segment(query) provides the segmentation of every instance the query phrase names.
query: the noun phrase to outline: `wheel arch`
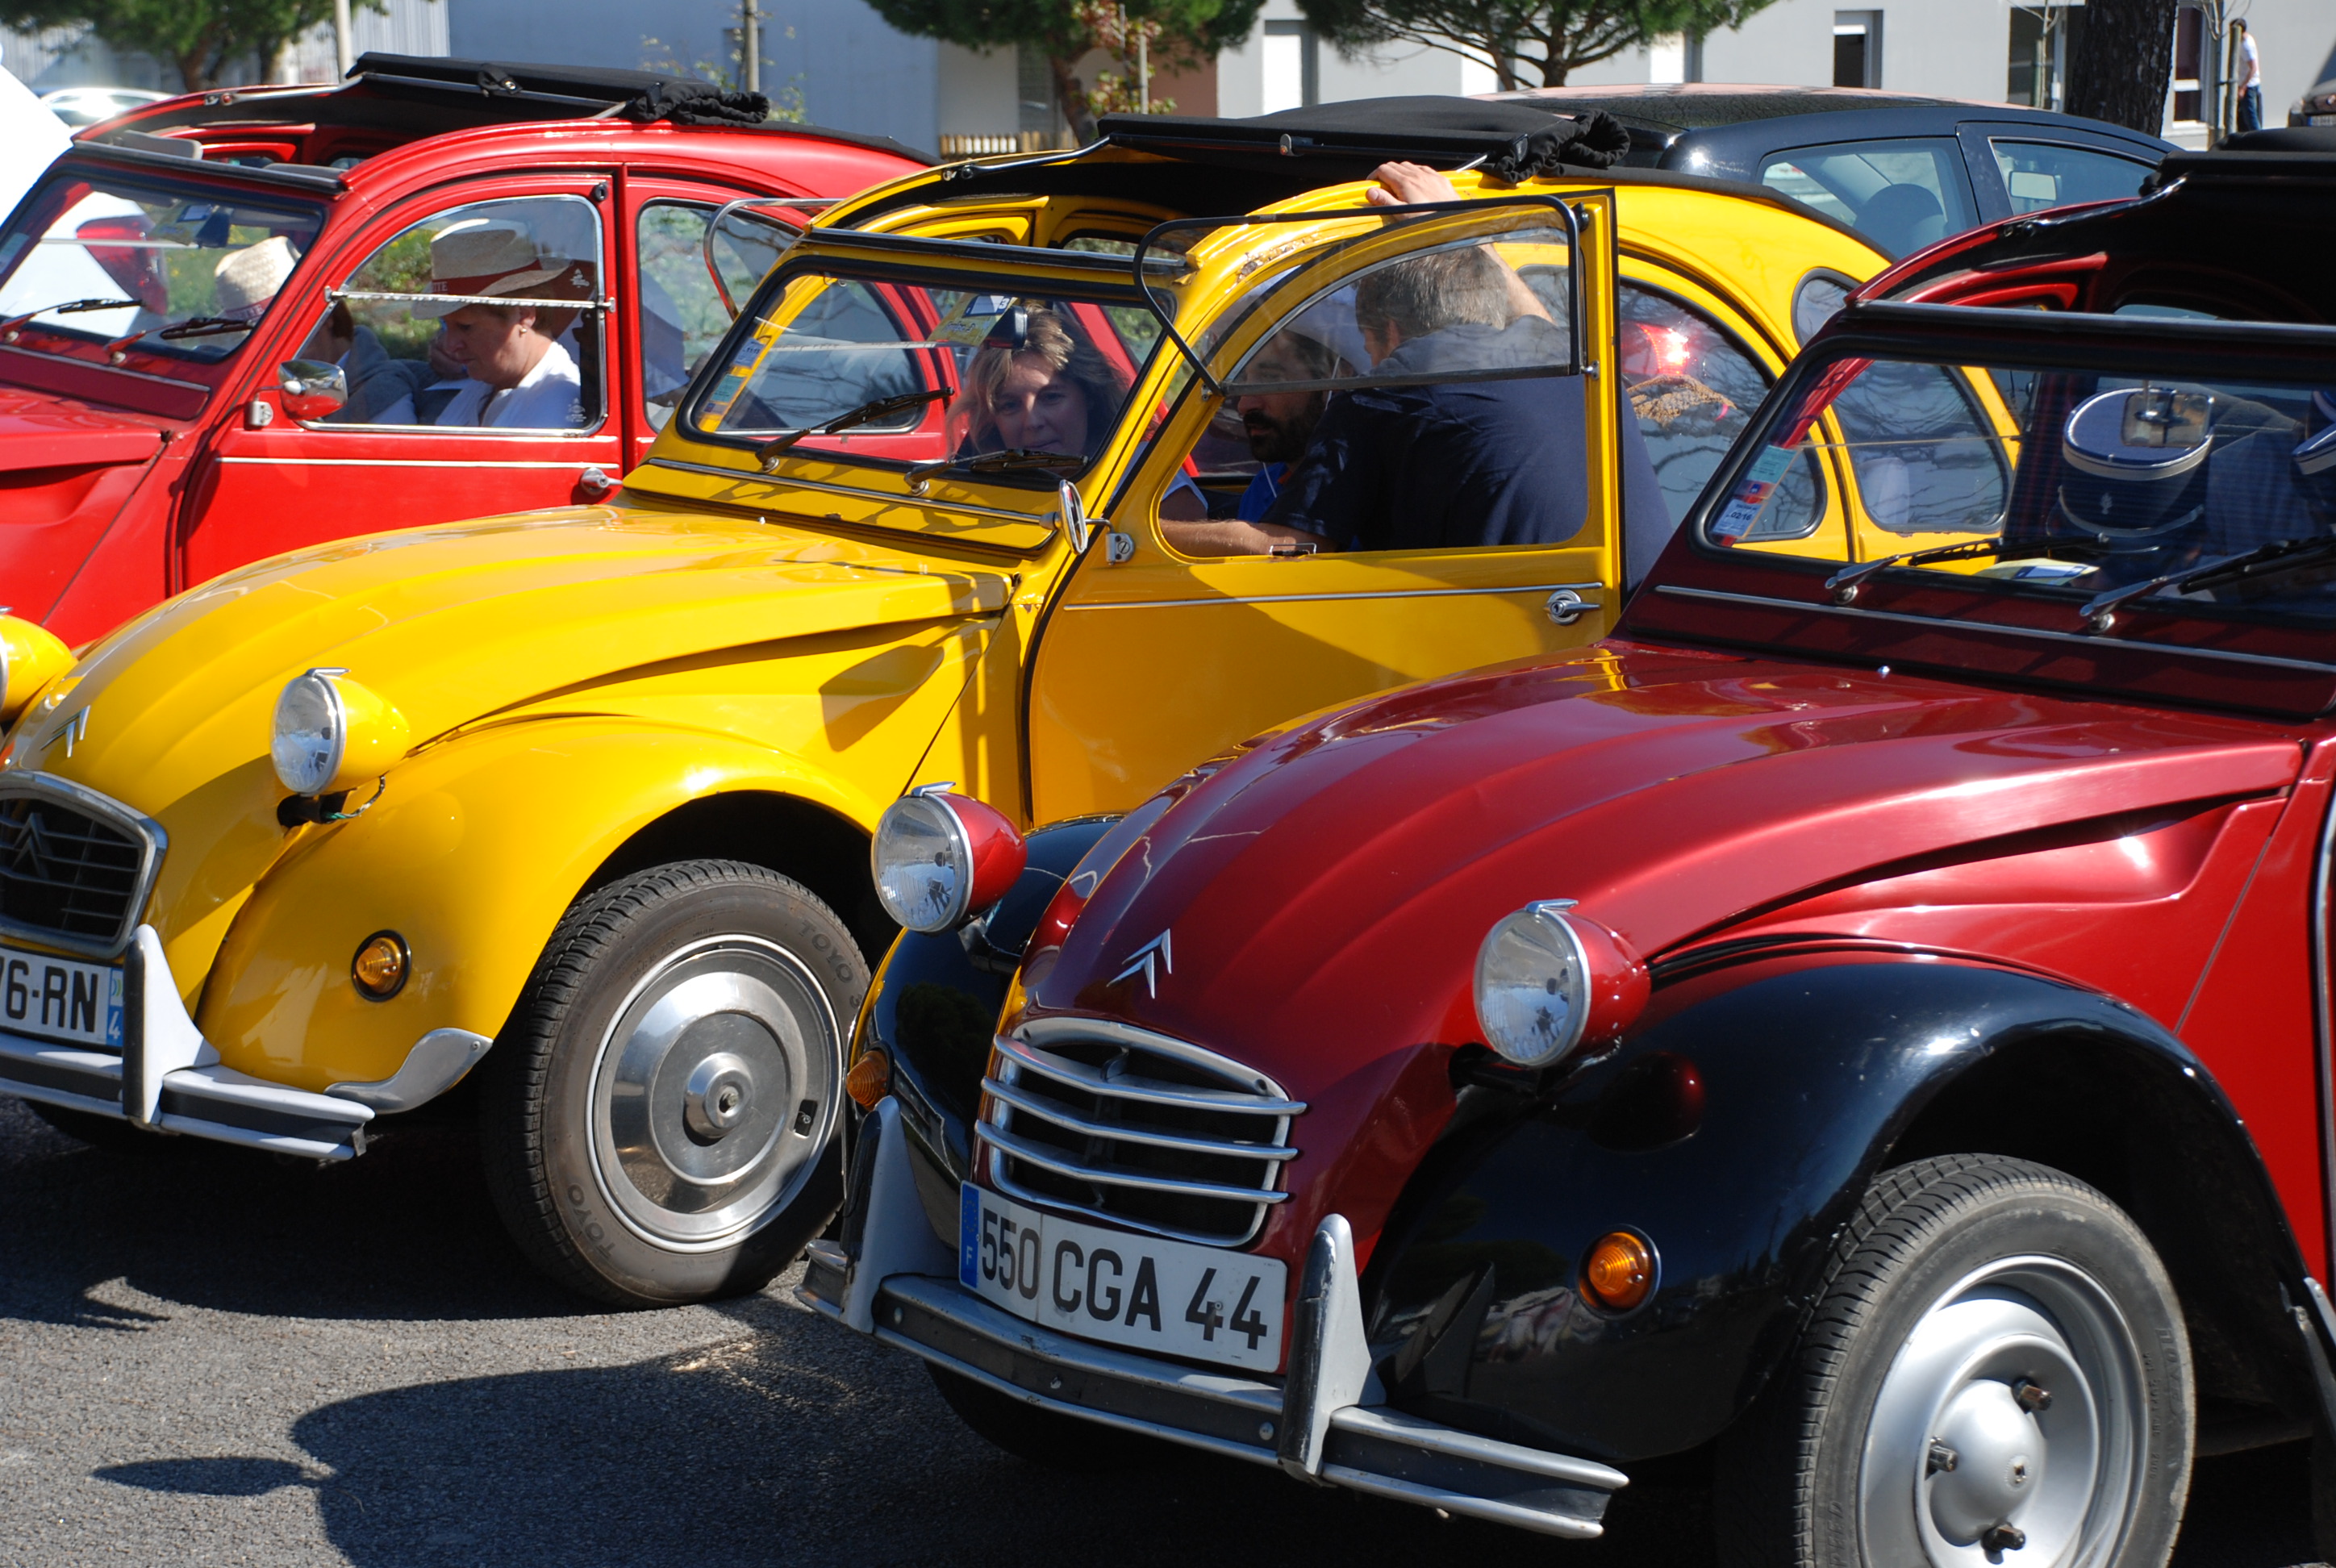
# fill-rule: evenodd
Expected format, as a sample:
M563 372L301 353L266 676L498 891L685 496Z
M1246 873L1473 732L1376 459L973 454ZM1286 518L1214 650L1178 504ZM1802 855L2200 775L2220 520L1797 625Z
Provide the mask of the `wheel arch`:
M1629 1043L1537 1098L1488 1085L1455 1059L1459 1111L1389 1215L1363 1279L1376 1349L1396 1399L1423 1416L1519 1441L1524 1433L1622 1464L1700 1447L1744 1415L1797 1338L1843 1226L1875 1173L1933 1152L2001 1154L2065 1168L2129 1209L2166 1257L2224 1400L2238 1415L2228 1446L2284 1436L2307 1414L2314 1376L2288 1309L2302 1288L2302 1263L2258 1156L2212 1076L2179 1040L2137 1011L2049 977L1970 960L1839 950L1748 957L1665 985ZM1580 1296L1578 1269L1594 1239L1620 1228L1650 1239L1662 1261L1655 1296L1632 1314L1607 1315ZM2213 1232L2173 1213L2195 1191L2178 1160L2157 1180L2142 1169L2168 1137L2204 1140L2229 1214L2243 1216L2247 1267L2214 1281ZM2135 1115L2122 1142L2085 1147L2077 1129L2113 1122L2102 1108ZM1678 1063L1691 1067L1693 1115L1679 1119ZM1465 1354L1437 1354L1445 1334L1475 1342ZM1495 1287L1455 1290L1489 1265Z

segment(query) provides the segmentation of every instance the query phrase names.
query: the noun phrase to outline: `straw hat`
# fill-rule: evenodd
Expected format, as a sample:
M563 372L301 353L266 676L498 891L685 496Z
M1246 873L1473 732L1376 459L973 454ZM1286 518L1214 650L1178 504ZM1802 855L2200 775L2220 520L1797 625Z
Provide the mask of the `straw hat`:
M260 317L294 270L298 258L288 239L277 236L226 255L215 268L215 315L236 321L255 321Z
M525 230L509 225L462 225L443 231L433 239L431 293L439 295L533 297L569 268L567 262L540 258L534 241ZM443 317L464 307L461 301L440 304L417 301L413 307L416 317Z

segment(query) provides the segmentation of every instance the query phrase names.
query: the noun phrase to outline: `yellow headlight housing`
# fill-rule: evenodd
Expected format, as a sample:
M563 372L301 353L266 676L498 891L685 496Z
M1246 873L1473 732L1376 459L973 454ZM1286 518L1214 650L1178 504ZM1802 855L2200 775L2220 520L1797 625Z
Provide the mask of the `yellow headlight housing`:
M316 668L287 684L275 707L270 741L271 759L280 783L295 795L315 796L347 791L384 774L405 752L410 741L410 725L394 706L337 668Z
M72 667L75 661L67 646L40 626L11 615L0 614L0 725L12 725L43 687Z

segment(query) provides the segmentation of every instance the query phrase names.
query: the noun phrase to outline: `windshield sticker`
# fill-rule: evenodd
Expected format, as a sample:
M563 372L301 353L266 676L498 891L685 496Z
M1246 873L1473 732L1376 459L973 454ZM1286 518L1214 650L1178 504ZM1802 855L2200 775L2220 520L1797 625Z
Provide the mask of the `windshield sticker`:
M1796 454L1791 448L1770 445L1749 465L1745 477L1711 528L1713 538L1732 544L1750 531L1776 485L1789 471Z
M1017 301L1007 295L964 295L929 335L930 344L972 347L979 347L997 326L997 318L1012 309Z

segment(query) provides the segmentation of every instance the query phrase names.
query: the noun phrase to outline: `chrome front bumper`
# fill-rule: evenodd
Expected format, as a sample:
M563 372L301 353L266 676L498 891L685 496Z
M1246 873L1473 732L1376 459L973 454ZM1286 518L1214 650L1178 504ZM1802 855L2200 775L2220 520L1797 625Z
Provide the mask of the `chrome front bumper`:
M141 925L124 955L122 1053L119 1055L0 1031L0 1091L65 1108L126 1120L151 1132L182 1134L326 1161L346 1160L362 1153L375 1107L343 1095L320 1095L287 1087L226 1068L186 1012L153 929Z
M800 1297L811 1309L1037 1407L1267 1466L1319 1484L1338 1485L1565 1538L1596 1538L1610 1495L1628 1482L1623 1473L1599 1463L1491 1439L1420 1419L1384 1405L1364 1339L1353 1245L1345 1220L1333 1214L1318 1230L1304 1269L1284 1377L1256 1378L1135 1355L1061 1335L1001 1311L958 1283L956 1246L936 1235L917 1196L899 1105L883 1100L861 1133L876 1146L855 1168L867 1190L854 1193L843 1245L815 1242Z

